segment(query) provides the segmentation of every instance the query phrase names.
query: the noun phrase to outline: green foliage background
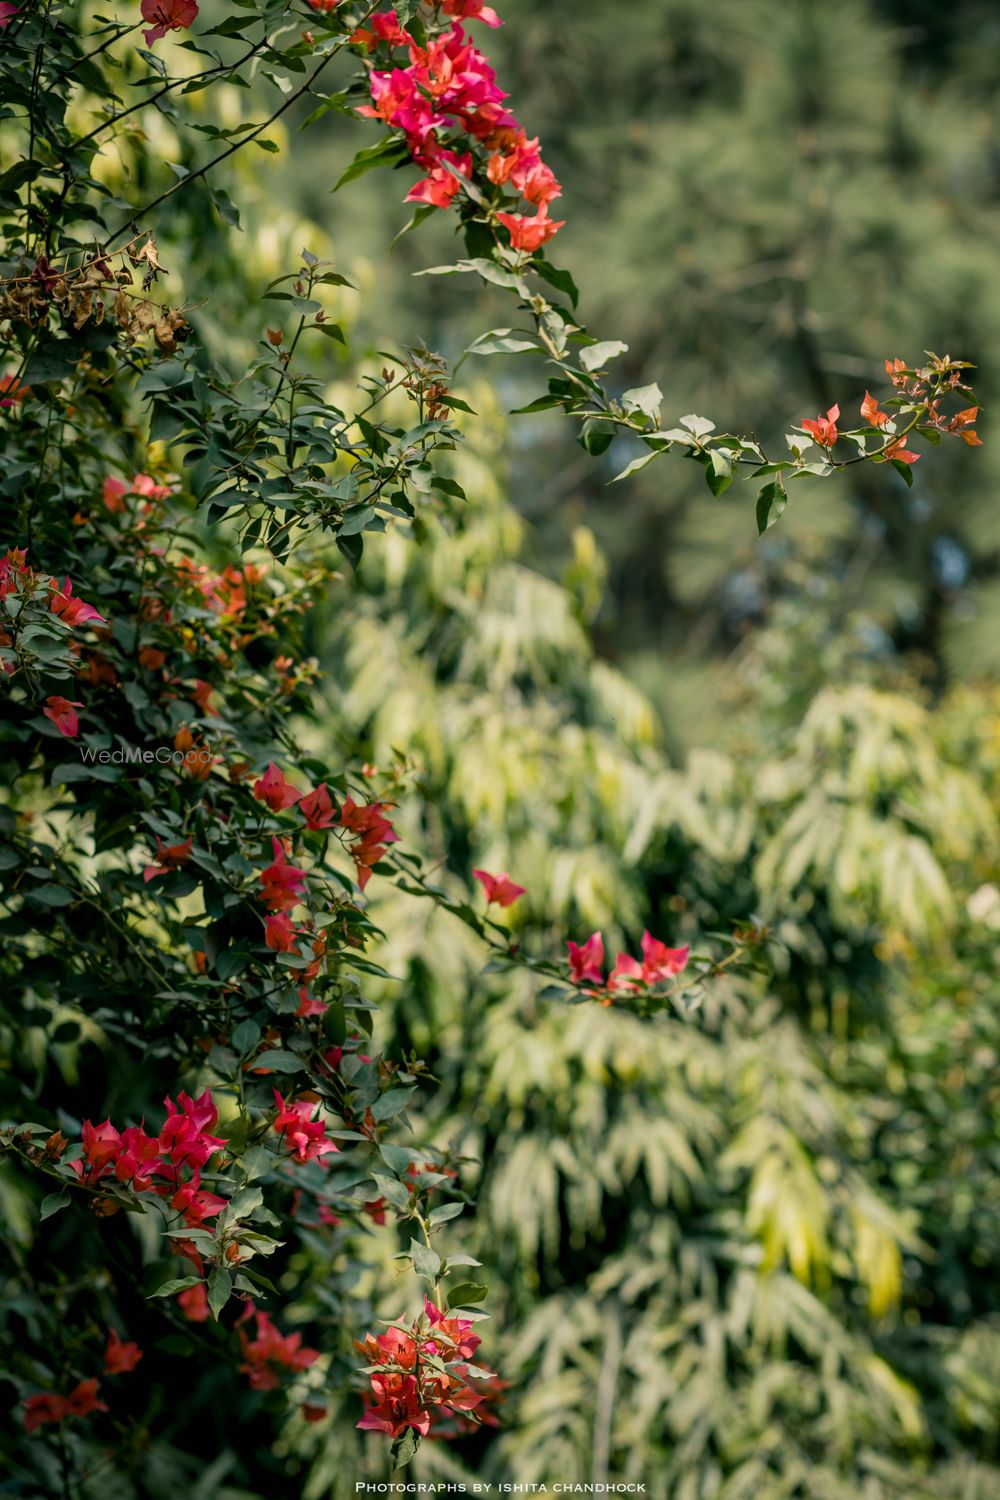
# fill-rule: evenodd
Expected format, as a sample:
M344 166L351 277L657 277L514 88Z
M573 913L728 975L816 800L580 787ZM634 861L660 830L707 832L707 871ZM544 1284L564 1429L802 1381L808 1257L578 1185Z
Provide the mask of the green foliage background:
M661 462L615 491L555 419L506 417L521 397L517 369L491 361L492 386L467 364L458 389L484 417L458 467L470 504L418 550L378 538L366 546L362 610L333 596L313 628L329 740L385 763L403 747L430 796L423 826L401 829L440 858L439 879L464 891L470 863L509 871L530 888L517 923L635 946L645 925L669 942L756 919L770 931L753 968L718 986L694 1023L550 1009L525 985L481 974L483 956L456 923L394 895L382 1044L417 1047L443 1084L424 1125L474 1158L481 1208L465 1247L485 1262L494 1293L487 1353L511 1383L503 1429L456 1449L424 1444L413 1477L548 1482L638 1480L669 1500L987 1500L1000 1488L1000 1218L997 811L1000 806L1000 585L996 439L972 457L956 443L921 461L910 492L890 473L797 491L781 528L758 543L746 494L711 500L695 466ZM565 184L560 258L572 266L595 332L630 340L621 384L660 380L667 410L756 425L765 441L834 400L854 410L887 355L918 356L921 342L981 364L977 385L989 410L1000 345L998 133L990 98L1000 53L1000 19L987 0L941 6L882 0L633 0L621 7L507 0L494 46L501 75ZM288 269L303 241L358 282L336 311L358 346L378 349L389 327L454 357L484 313L458 281L412 280L410 272L453 254L444 220L381 252L408 215L381 177L333 199L328 191L358 142L330 129L275 134L280 158L238 156L233 187L245 228L222 224L192 192L162 237L173 297L189 298L198 332L238 370L259 334L246 290ZM299 1434L306 1500L345 1493L384 1462L343 1411ZM161 133L104 155L106 179L158 182L191 145L165 116ZM327 343L316 365L335 387L355 373ZM381 1310L398 1313L387 1230Z

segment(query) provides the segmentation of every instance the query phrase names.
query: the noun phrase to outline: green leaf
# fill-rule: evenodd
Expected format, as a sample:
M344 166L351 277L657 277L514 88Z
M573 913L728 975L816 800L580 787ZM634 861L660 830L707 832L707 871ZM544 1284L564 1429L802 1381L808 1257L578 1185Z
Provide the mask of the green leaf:
M42 1201L40 1208L40 1220L44 1221L70 1204L71 1200L71 1195L67 1189L49 1194Z
M604 341L595 343L583 349L580 354L580 362L584 369L591 373L602 368L613 359L628 351L628 345L620 341Z
M616 483L625 479L634 473L639 472L655 459L663 450L657 450L632 460L624 469L613 478L609 483Z
M300 1071L304 1068L304 1061L296 1054L286 1050L272 1049L261 1053L255 1060L255 1067L268 1068L277 1072L292 1073Z
M171 1279L165 1282L153 1292L149 1294L150 1298L155 1298L175 1295L196 1285L203 1283L203 1278L192 1275L185 1277Z
M452 1308L472 1305L484 1301L488 1293L488 1285L480 1283L464 1282L448 1289L447 1296L448 1307Z
M714 449L708 454L709 462L706 468L706 482L713 495L717 497L723 493L731 485L733 476L733 466L731 458L718 449Z
M774 480L762 488L758 496L756 506L756 519L759 536L761 535L781 518L787 503L787 496L780 480Z
M432 1227L458 1217L464 1210L465 1205L459 1201L442 1205L436 1208L430 1213L428 1222Z
M627 410L637 410L654 419L662 404L663 400L662 393L658 384L653 383L642 387L630 389L624 392L622 398L622 403Z
M406 1467L412 1460L418 1450L421 1441L419 1433L413 1427L407 1427L404 1432L393 1441L390 1450L393 1472Z
M261 1036L261 1028L254 1020L243 1020L234 1030L231 1039L231 1046L242 1056L247 1055L259 1041ZM218 973L218 959L215 967ZM222 975L220 977L226 978L230 976Z
M208 1282L208 1304L214 1318L218 1321L219 1314L226 1304L232 1292L233 1280L232 1274L226 1269L222 1267L217 1267L211 1272Z
M263 1204L263 1191L258 1187L244 1187L237 1191L229 1203L227 1213L229 1222L242 1218L248 1217Z
M410 1086L391 1089L377 1098L371 1106L372 1117L377 1121L383 1121L391 1118L401 1113L407 1106L415 1090L415 1086Z
M579 438L580 445L589 453L594 456L602 454L609 448L615 437L615 428L613 424L607 421L596 419L588 419L583 425Z
M384 166L393 166L409 159L409 154L405 143L389 137L372 146L359 151L337 181L332 191L336 192L349 182L355 180L373 169Z
M264 1175L269 1171L275 1159L266 1147L258 1145L247 1150L241 1159L241 1165L246 1182L251 1182Z
M410 1252L414 1271L420 1276L432 1282L436 1280L441 1268L441 1260L438 1253L421 1241L413 1240L410 1246Z

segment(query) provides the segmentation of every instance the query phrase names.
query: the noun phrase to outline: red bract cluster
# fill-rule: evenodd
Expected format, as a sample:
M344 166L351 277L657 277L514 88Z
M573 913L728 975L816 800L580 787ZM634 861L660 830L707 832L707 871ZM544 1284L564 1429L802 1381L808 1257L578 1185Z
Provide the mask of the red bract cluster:
M151 46L169 30L187 29L197 17L199 10L196 0L141 0L140 13L145 21L153 23L151 27L143 33L147 47Z
M282 1372L298 1372L309 1368L319 1357L319 1351L302 1345L301 1333L282 1335L266 1313L258 1310L253 1302L248 1302L239 1321L240 1325L252 1318L256 1320L256 1335L252 1340L243 1326L238 1329L243 1361L241 1372L246 1375L250 1386L258 1391L274 1389L281 1385Z
M99 1383L96 1378L82 1379L68 1396L51 1393L42 1393L29 1397L25 1403L23 1422L25 1431L29 1433L46 1424L59 1424L71 1417L83 1417L95 1411L108 1412L108 1406L98 1398Z
M644 931L641 944L642 962L627 954L618 953L614 967L606 979L604 971L605 958L603 935L596 931L583 945L568 941L570 976L576 984L597 986L587 992L602 999L606 1005L612 1003L616 994L636 993L640 988L653 986L683 972L689 959L689 947L670 948Z
M71 1165L83 1184L91 1188L109 1177L135 1193L151 1192L167 1200L187 1225L195 1229L224 1209L227 1200L201 1189L201 1169L227 1142L207 1133L217 1121L217 1112L208 1089L195 1101L182 1091L178 1096L180 1109L167 1097L167 1118L158 1136L148 1136L142 1127L129 1127L119 1132L108 1120L96 1126L88 1120L83 1123L83 1156ZM188 1241L173 1241L174 1248L202 1269L201 1258Z
M542 159L538 139L530 139L504 104L508 96L497 84L495 72L483 54L467 40L460 19L479 19L492 26L501 24L496 12L475 0L452 0L441 8L455 19L451 27L422 46L401 30L394 11L375 16L355 37L371 50L382 44L408 48L409 66L371 72L370 84L373 103L359 111L403 132L411 157L427 174L407 194L408 200L446 209L478 166L484 171L484 187L501 187L533 207L533 214L521 214L513 203L496 213L497 220L509 231L512 248L532 252L551 239L564 222L549 219L549 204L562 193L560 184Z
M482 886L488 905L495 903L504 908L509 908L525 893L525 889L511 880L506 872L496 876L490 874L484 870L474 869L471 874Z
M274 1124L275 1129L298 1161L302 1162L319 1159L337 1151L338 1147L326 1137L326 1128L322 1119L312 1120L316 1107L315 1100L290 1101L286 1104L281 1094L274 1090L278 1111Z
M371 1394L365 1396L366 1411L357 1425L362 1430L377 1431L396 1438L410 1428L425 1437L437 1418L473 1413L485 1399L487 1391L470 1382L494 1380L493 1371L470 1371L468 1361L481 1343L470 1320L447 1315L425 1299L425 1313L407 1330L393 1324L384 1335L370 1335L355 1345L368 1361Z
M949 416L940 411L942 400L953 391L971 392L971 388L961 380L962 371L970 367L966 362L930 355L930 364L913 370L901 358L886 359L884 369L900 395L890 398L890 404L902 409L902 416L910 418L902 435L895 435L896 413L883 409L868 390L859 408L863 420L883 441L884 446L865 451L862 438L862 455L882 463L891 461L911 467L919 458L919 453L906 447L906 435L914 429L936 441L935 434L958 437L969 446L981 446L982 442L974 428L980 409L975 404ZM837 425L841 417L841 407L836 404L815 418L802 420L800 426L819 446L829 451L844 437L861 438L861 432L842 433Z

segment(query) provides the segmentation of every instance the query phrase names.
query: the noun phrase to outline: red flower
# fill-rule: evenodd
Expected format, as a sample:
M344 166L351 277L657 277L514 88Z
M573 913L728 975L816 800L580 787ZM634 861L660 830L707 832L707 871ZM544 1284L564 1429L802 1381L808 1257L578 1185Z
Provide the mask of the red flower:
M62 590L53 587L49 609L71 627L94 620L103 622L103 618L95 608L73 595L71 580L66 576Z
M877 400L866 390L865 397L860 407L861 415L870 426L880 428L888 424L891 419L890 414L880 409Z
M286 1145L291 1145L294 1154L300 1162L317 1159L338 1151L338 1147L326 1138L325 1125L322 1119L313 1121L311 1117L316 1107L314 1103L306 1100L290 1101L287 1105L278 1091L274 1090L275 1099L278 1105L278 1114L274 1122L275 1130L284 1137Z
M950 433L958 433L964 442L971 446L982 446L982 441L974 430L969 430L976 421L979 410L978 406L973 406L956 414L949 422L946 430Z
M42 713L52 722L63 736L71 738L76 737L79 731L79 723L76 709L84 705L79 702L74 702L60 696L49 696L46 700L46 706Z
M133 1371L143 1356L143 1352L136 1342L123 1342L115 1330L109 1327L108 1332L108 1341L104 1355L104 1366L106 1375L116 1375Z
M150 29L144 32L145 44L150 47L169 30L187 29L193 22L199 13L198 4L193 0L141 0L140 13L145 21L154 23Z
M99 1383L96 1377L80 1381L68 1397L49 1393L32 1396L26 1400L23 1423L25 1431L29 1433L46 1423L60 1423L71 1416L83 1417L96 1410L107 1411L108 1406L97 1398Z
M642 938L643 968L643 976L646 983L654 983L659 980L681 973L687 965L690 950L688 945L672 950L645 930Z
M514 883L505 872L496 877L483 870L474 869L471 874L482 884L487 900L487 904L495 903L505 908L512 906L525 892L525 888Z
M441 0L441 8L446 14L461 19L478 19L488 26L495 28L501 26L503 22L493 8L486 5L483 0Z
M297 930L289 917L282 911L267 916L265 920L265 942L267 947L277 953L296 951Z
M551 221L548 216L547 207L543 205L534 217L523 216L506 212L498 212L497 219L509 230L512 249L534 252L553 237L566 221Z
M602 984L604 980L603 966L604 962L604 950L603 937L600 932L594 932L584 945L578 945L571 941L567 942L571 975L576 983L590 982Z
M885 450L884 457L888 460L895 460L910 466L919 459L921 455L915 451L907 449L904 445L904 437L898 437Z
M307 988L303 986L298 992L300 1003L295 1015L304 1018L325 1014L329 1008L327 1004L310 996Z
M0 409L13 407L31 394L31 388L22 384L14 375L8 374L0 377ZM0 6L0 27L5 26L17 11L17 7L7 4L5 0Z
M144 882L148 883L159 876L184 866L192 853L193 837L189 836L184 841L171 846L165 846L157 835L157 851L154 862L145 866L143 874Z
M262 899L272 912L287 912L298 904L306 884L305 871L289 864L285 850L278 838L272 835L273 863L258 875L262 888Z
M255 784L253 790L254 797L259 801L263 802L274 812L285 810L299 801L302 794L284 778L284 774L271 762L264 775Z
M207 1298L207 1289L204 1282L200 1282L195 1285L186 1289L178 1295L177 1300L185 1318L192 1322L203 1322L208 1320L211 1314Z
M325 1406L316 1405L309 1403L304 1403L301 1408L302 1414L306 1421L312 1423L317 1423L323 1420L328 1414L328 1408ZM309 0L309 3L313 3L313 0Z
M366 805L358 805L348 796L344 800L340 816L340 825L354 835L356 840L351 851L356 866L358 883L362 891L366 888L371 872L371 867L380 860L388 845L398 840L391 823L382 810L392 804L377 802Z
M840 410L839 405L835 405L828 409L825 418L821 415L814 420L804 420L801 424L804 430L810 433L820 446L830 449L838 439L839 433L836 424L840 416Z
M319 1357L319 1350L302 1346L301 1333L282 1335L265 1312L258 1311L253 1303L248 1303L245 1317L255 1316L257 1324L256 1337L251 1341L243 1328L238 1329L244 1360L241 1368L252 1388L259 1390L273 1389L280 1386L280 1370L300 1371L309 1368Z
M320 830L328 827L336 821L337 813L326 784L323 783L302 797L298 802L299 809L305 818L307 826L312 830Z

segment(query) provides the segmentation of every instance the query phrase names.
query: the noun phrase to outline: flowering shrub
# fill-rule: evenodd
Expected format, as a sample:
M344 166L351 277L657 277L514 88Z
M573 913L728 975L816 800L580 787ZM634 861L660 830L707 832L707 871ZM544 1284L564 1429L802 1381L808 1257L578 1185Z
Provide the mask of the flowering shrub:
M164 1472L185 1483L200 1463L182 1362L257 1399L274 1418L318 1422L348 1392L357 1427L389 1436L398 1465L428 1436L458 1437L491 1415L500 1377L473 1362L486 1286L454 1277L474 1261L449 1247L447 1226L468 1208L459 1163L404 1135L426 1070L418 1056L383 1058L373 1048L370 884L377 877L447 909L491 946L496 967L523 966L547 980L547 998L653 1013L688 1001L747 945L695 955L644 933L640 959L621 953L607 975L601 934L560 951L514 933L531 893L507 872L462 871L501 920L435 881L395 832L396 806L416 794L403 759L387 773L347 757L333 766L299 748L294 722L308 717L317 686L307 646L311 607L362 561L365 534L395 526L420 543L422 514L464 498L448 467L467 408L439 355L406 349L363 379L358 409L338 406L305 350L344 342L325 302L347 279L308 251L264 293L295 327L263 327L258 358L235 380L192 331L192 310L169 305L157 234L166 200L197 191L230 224L237 213L215 170L307 95L327 114L379 121L384 133L342 175L415 162L414 219L451 209L471 257L436 272L472 272L513 295L529 326L483 334L470 354L541 354L556 371L531 409L564 407L596 455L622 431L649 450L625 471L676 448L696 460L718 494L743 464L765 482L756 501L761 530L778 518L788 480L868 460L910 474L915 438L976 441L974 405L949 416L945 399L966 390L959 361L888 367L894 393L881 408L866 394L860 428L841 432L837 407L789 436L790 458L772 462L754 440L722 436L698 416L664 430L657 386L609 395L598 376L625 346L593 340L576 320L576 287L542 252L563 224L548 213L561 188L463 23L501 24L480 0L378 6L311 0L306 33L290 7L249 4L213 30L226 56L207 50L195 0L145 0L127 22L86 20L80 6L2 6L4 93L20 110L4 127L3 205L12 236L0 286L5 434L0 487L4 798L0 811L3 1028L29 1040L10 1052L0 1145L39 1234L14 1274L3 1355L23 1440L10 1452L16 1494L89 1483L99 1451L112 1451L143 1490L144 1446L162 1440ZM282 101L261 125L199 125L215 152L142 204L116 202L97 174L98 153L157 111L230 78L245 82L262 59L282 82ZM370 1229L394 1220L408 1271L426 1294L421 1316L359 1340L363 1372L349 1348L378 1314L358 1285L370 1260ZM325 93L328 63L351 55L357 76Z

